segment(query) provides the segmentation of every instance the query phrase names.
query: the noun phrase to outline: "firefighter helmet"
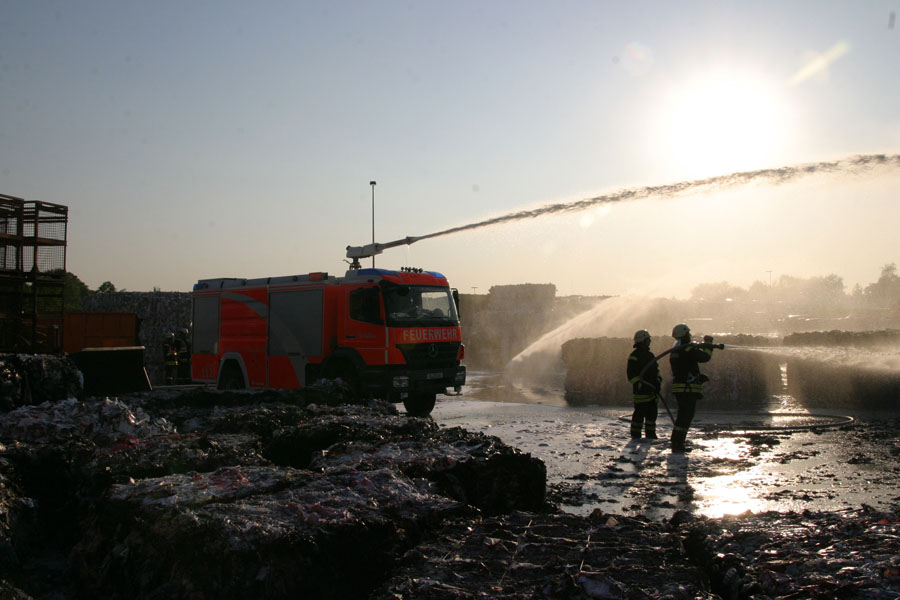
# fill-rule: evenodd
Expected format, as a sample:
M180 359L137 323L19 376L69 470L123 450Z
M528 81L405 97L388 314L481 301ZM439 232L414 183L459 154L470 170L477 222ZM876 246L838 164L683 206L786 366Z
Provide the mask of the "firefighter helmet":
M682 323L677 325L673 328L672 337L676 339L682 339L685 335L690 334L690 328L685 324Z
M633 339L634 343L637 344L642 343L651 339L651 334L646 330L642 329L635 332Z

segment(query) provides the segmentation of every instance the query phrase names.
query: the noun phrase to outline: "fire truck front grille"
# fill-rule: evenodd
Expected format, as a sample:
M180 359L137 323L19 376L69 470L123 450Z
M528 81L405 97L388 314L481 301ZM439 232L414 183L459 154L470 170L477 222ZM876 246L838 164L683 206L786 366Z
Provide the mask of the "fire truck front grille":
M421 367L444 366L456 364L460 343L461 342L443 342L408 344L402 344L398 345L408 365L415 367Z

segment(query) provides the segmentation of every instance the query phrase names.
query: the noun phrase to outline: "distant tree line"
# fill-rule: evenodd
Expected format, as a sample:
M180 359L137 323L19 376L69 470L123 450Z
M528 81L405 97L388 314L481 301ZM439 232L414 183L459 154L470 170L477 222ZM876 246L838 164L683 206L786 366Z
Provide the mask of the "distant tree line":
M691 300L712 302L769 303L775 302L814 307L844 307L891 308L900 305L900 278L895 262L883 266L878 280L864 287L858 284L848 293L842 278L834 274L804 278L787 275L783 275L770 284L760 281L756 281L746 289L725 282L707 283L701 284L692 289Z
M84 298L92 294L99 293L111 293L117 291L116 287L110 282L106 281L100 284L96 290L92 290L73 273L66 272L64 283L64 312L74 312L81 311Z

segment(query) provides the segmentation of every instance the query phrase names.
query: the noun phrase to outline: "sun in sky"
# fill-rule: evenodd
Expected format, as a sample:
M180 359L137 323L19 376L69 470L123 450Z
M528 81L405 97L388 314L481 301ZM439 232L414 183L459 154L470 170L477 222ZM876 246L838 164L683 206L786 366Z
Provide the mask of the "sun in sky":
M776 85L759 76L727 70L719 70L689 79L671 86L662 97L660 121L657 126L657 134L661 139L659 147L667 161L686 177L705 177L771 166L786 142L786 109L784 100Z

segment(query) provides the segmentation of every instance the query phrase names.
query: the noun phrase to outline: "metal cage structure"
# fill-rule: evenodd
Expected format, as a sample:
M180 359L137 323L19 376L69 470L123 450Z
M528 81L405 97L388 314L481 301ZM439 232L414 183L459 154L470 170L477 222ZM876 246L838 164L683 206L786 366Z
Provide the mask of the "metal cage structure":
M64 298L66 266L68 207L40 201L27 201L18 197L0 194L0 351L36 353L61 353L63 344Z

